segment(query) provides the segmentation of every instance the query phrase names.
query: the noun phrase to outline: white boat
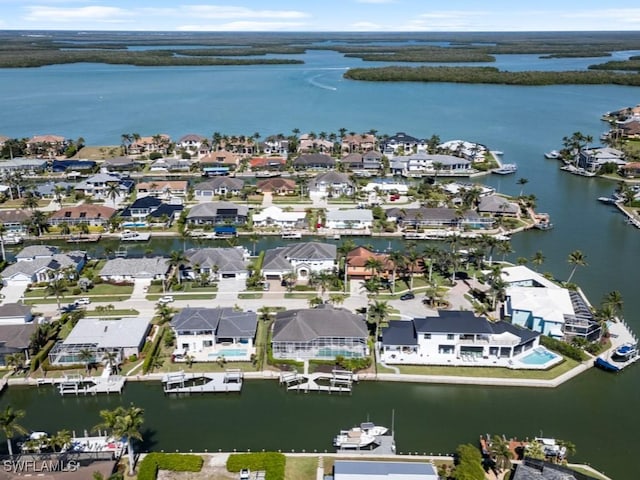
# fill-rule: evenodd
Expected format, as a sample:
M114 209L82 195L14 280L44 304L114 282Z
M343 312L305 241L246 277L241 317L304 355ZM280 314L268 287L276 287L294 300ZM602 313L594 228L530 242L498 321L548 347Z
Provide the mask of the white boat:
M14 233L8 233L3 237L2 241L3 241L5 245L15 245L20 244L23 242L23 238L19 235Z
M382 436L388 433L388 428L383 426L376 425L371 422L364 422L360 424L360 429L366 433L370 435L376 436Z
M492 173L503 175L515 173L517 170L517 165L515 164L504 164L499 168L494 169L493 168Z
M625 361L637 355L637 345L630 343L625 343L617 348L614 352L613 356L615 360L621 360Z
M70 443L62 450L66 452L109 452L113 453L115 457L120 457L126 450L126 442L114 438L106 435L91 436L87 435L80 437L72 437Z
M610 204L615 204L620 200L613 196L609 197L600 196L597 200L603 203Z
M566 454L566 447L562 446L557 443L555 439L551 438L541 438L535 437L534 441L540 444L542 448L545 455L551 457L556 457L563 458Z
M334 439L333 443L335 447L343 449L359 449L368 447L376 442L376 437L363 431L360 427L355 427L349 430L342 430Z
M151 234L147 232L140 232L128 230L124 230L120 235L120 241L145 241L150 240Z
M557 151L557 150L553 150L544 154L545 158L550 159L557 159L561 157L560 152Z
M281 238L284 239L300 239L302 238L302 234L298 232L284 232L281 234Z

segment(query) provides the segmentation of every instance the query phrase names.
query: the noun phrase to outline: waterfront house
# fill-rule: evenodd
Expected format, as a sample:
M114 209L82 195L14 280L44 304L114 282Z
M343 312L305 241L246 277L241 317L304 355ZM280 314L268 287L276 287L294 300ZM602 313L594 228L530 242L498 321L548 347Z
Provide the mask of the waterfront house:
M177 347L173 354L174 361L187 361L189 356L195 362L213 362L223 358L228 361L250 361L255 352L254 342L257 326L257 313L238 311L231 308L187 308L183 309L174 316L170 324L175 334Z
M272 329L272 338L271 345L274 359L318 359L331 360L338 356L349 358L365 357L369 354L367 345L368 333L367 325L363 316L352 313L345 309L337 308L324 304L316 308L292 310L277 313Z
M441 207L397 208L395 207L387 210L387 220L397 222L398 226L404 228L411 227L415 229L422 228L477 228L482 229L491 228L494 222L492 218L482 217L475 211L469 211L459 214L456 209Z
M344 165L348 169L353 171L362 170L370 170L377 171L382 168L382 154L374 150L371 150L363 154L357 152L351 153L340 159L340 164Z
M629 162L620 168L622 175L628 178L635 178L640 176L640 162Z
M368 183L363 187L363 191L368 193L372 193L376 192L385 194L396 193L402 195L407 195L409 188L407 184L394 182L389 182L383 181L375 180Z
M334 147L334 143L328 140L319 138L315 136L308 134L304 134L299 137L297 152L302 153L315 153L326 154L331 153Z
M260 144L260 148L265 155L275 155L284 157L285 159L288 157L289 149L289 140L282 136L274 135L266 138L265 141Z
M86 252L80 251L72 251L59 253L55 247L50 247L37 245L33 245L25 248L17 258L16 263L11 264L4 269L1 273L3 284L7 286L26 286L31 283L42 283L47 282L54 278L59 278L63 275L62 271L66 269L72 269L79 274L86 263Z
M203 136L195 134L187 134L182 137L176 142L176 146L181 149L183 149L193 153L194 151L195 153L199 152L203 144L208 144L208 139Z
M257 192L266 193L268 192L273 194L282 196L295 194L296 190L296 184L295 180L288 178L274 177L271 178L260 180L256 183Z
M119 195L117 196L125 196L129 194L134 184L132 180L126 179L122 179L118 176L105 173L98 173L75 185L74 190L94 199L101 199L106 200L108 197L108 191L111 184L118 185Z
M619 168L623 166L627 163L624 152L620 150L609 147L596 148L584 149L579 152L577 165L587 171L597 173L605 164L614 164Z
M472 162L483 162L485 154L487 153L487 148L483 145L462 140L450 140L439 145L438 148L441 151L445 151L449 152L457 157L463 158Z
M249 160L249 166L252 171L266 170L276 172L284 170L286 165L286 157L277 157L254 157Z
M31 175L41 173L45 171L47 166L47 160L44 159L28 158L19 157L7 160L0 160L0 176L5 176L9 173L14 172L20 172L27 175Z
M344 152L365 152L376 149L377 139L373 134L347 134L342 137L341 146L341 150Z
M640 120L637 119L633 119L623 123L618 123L615 133L620 135L626 139L636 139L640 138Z
M354 194L354 185L347 174L335 171L330 171L328 172L319 174L309 181L309 194L321 195L331 197L337 197L343 195L348 196Z
M371 210L363 209L346 209L344 210L329 210L326 215L326 220L325 227L329 229L339 229L368 230L373 226L373 216Z
M185 180L173 180L169 181L163 180L153 180L155 181L143 182L138 183L136 187L138 196L145 196L147 195L167 199L174 197L185 197L188 192L188 182Z
M389 259L389 254L373 252L365 247L359 246L347 253L346 258L346 263L347 275L349 279L366 280L374 276L381 276L385 278L390 278L393 274L393 264ZM367 267L367 260L374 259L378 261L382 264L384 271L379 273Z
M88 318L80 319L65 339L56 343L48 356L51 365L62 365L83 364L87 362L83 357L83 351L89 351L92 355L91 363L106 364L105 354L112 353L116 355L116 365L120 363L134 355L139 356L147 338L150 328L150 318L142 316L116 319Z
M38 197L46 199L55 199L58 194L56 191L56 187L59 187L60 191L60 201L69 195L72 185L66 182L46 182L48 183L37 184L32 190Z
M278 247L267 250L266 249L262 269L262 275L268 280L281 280L285 274L293 273L298 280L308 280L311 273L328 272L333 272L337 266L336 262L337 246L332 244L315 242L300 242L282 247Z
M398 156L393 160L394 165L400 164L404 165L400 173L412 176L424 174L440 174L444 175L451 174L466 174L472 171L470 161L456 156L441 154L416 153L408 156Z
M515 217L519 216L520 208L518 204L514 202L511 202L507 199L499 195L490 195L486 196L481 196L477 209L480 214L489 214L495 216L502 216Z
M55 173L76 172L87 176L96 170L97 165L96 161L76 159L67 159L63 160L53 160L50 164L50 172Z
M339 480L439 480L437 469L432 463L422 462L411 462L372 460L341 460L337 459L334 463L332 480Z
M328 170L334 168L337 161L328 155L319 153L314 153L312 154L303 154L294 160L293 161L293 167L297 170Z
M129 157L116 157L114 158L106 159L102 162L101 167L102 171L106 173L112 173L129 172L141 170L143 167L143 163Z
M381 150L388 158L392 158L396 155L403 155L413 153L425 152L427 148L427 143L425 139L419 139L403 132L399 132L385 139L381 143Z
M20 354L24 355L25 362L30 361L30 356L29 347L31 343L31 338L38 326L35 322L11 325L0 324L0 367L10 367L7 361L7 357L11 355Z
M67 142L64 136L46 134L44 135L35 135L29 139L26 143L27 150L33 155L40 158L43 157L47 157L52 158L63 153L67 146Z
M207 275L210 280L218 280L229 278L244 280L248 279L248 252L242 247L235 247L233 248L193 248L185 251L185 256L188 260L188 264L184 267L182 275L187 278L194 279L203 274Z
M228 169L235 170L239 164L241 156L235 153L223 150L214 151L206 155L199 160L200 165L204 172L206 172L207 168L226 167Z
M135 155L146 153L159 152L157 153L167 154L171 145L171 139L169 135L165 134L156 134L158 135L141 137L134 140L128 147L128 154Z
M23 209L13 209L11 210L0 210L0 223L5 226L6 231L5 236L9 233L22 234L27 232L25 225L30 219L32 215L30 211Z
M151 163L149 170L151 174L152 173L156 172L158 173L175 172L189 172L193 163L191 159L175 158L160 158Z
M181 202L174 202L164 203L161 199L151 196L144 196L138 198L128 207L124 209L120 215L125 220L136 222L140 222L149 220L151 223L165 223L170 226L175 219L179 216L184 207Z
M281 208L273 205L266 208L257 213L254 213L252 217L253 227L278 227L284 230L305 228L306 224L306 212L285 211Z
M385 363L434 365L507 366L512 365L515 358L539 345L539 333L503 321L489 322L485 317L477 317L470 311L441 311L436 315L404 321L390 321L389 326L382 329L382 358Z
M33 318L32 312L32 308L30 305L26 305L19 303L8 303L0 305L0 325L23 325L32 322Z
M231 195L238 196L241 192L244 186L244 181L243 179L222 176L212 178L200 183L198 183L193 187L196 199L201 201L204 200L211 200L214 195L222 196Z
M53 213L49 219L50 224L56 226L63 224L73 225L84 224L91 226L97 226L106 227L109 221L116 213L115 209L107 206L95 204L79 204L81 205L70 207L64 207Z
M248 207L244 205L240 205L230 202L220 201L218 202L209 202L198 204L191 208L187 216L187 221L193 225L216 225L220 224L237 225L241 225L246 223L248 216Z
M166 279L170 268L168 259L163 257L152 257L150 258L121 258L109 259L99 273L100 278L105 281L112 282L129 282L138 279L143 279L162 280Z

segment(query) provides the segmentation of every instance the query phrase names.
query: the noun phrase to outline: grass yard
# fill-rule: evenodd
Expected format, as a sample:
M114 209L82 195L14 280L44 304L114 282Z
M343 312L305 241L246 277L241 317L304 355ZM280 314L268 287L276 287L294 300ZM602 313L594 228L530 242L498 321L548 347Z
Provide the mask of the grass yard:
M121 316L119 317L135 316L139 315L139 311L132 309L119 309L100 311L94 309L92 310L87 310L87 316L99 316L103 317L112 316Z
M125 301L129 299L131 295L121 296L117 296L109 295L94 297L87 295L91 298L92 302L112 303ZM46 298L38 297L35 298L25 298L24 303L29 305L42 304L56 304L56 297L48 297ZM70 296L60 297L60 302L61 306L66 305L64 304L72 303L74 299L82 297L82 295L77 296Z
M299 293L285 293L284 296L285 299L306 299L313 298L317 296L318 296L316 292L303 293L297 292Z
M212 293L190 293L178 294L170 293L169 295L175 299L173 300L202 300L215 299L216 295ZM160 294L153 294L148 296L147 294L146 299L150 301L156 301L164 295Z
M248 292L242 293L242 292L238 294L238 299L259 299L263 298L263 293L261 292Z
M564 362L547 370L542 371L530 370L513 370L505 368L493 367L437 366L398 366L400 373L404 374L423 375L449 376L474 377L501 378L522 379L549 380L553 379L561 375L574 368L578 365L577 361L564 357Z
M314 456L308 457L292 457L290 456L286 458L285 473L285 480L315 480L318 463L318 458Z

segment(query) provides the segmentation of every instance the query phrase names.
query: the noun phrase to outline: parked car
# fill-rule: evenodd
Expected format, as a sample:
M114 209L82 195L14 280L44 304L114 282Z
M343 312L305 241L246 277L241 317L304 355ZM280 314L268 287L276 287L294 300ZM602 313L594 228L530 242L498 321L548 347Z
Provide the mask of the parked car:
M242 480L249 480L250 478L250 470L248 469L242 469L240 472L239 479Z
M412 292L408 292L400 296L400 300L410 300L415 298L415 294Z
M269 282L265 282L263 285L263 291L269 291L270 289L270 284Z
M165 304L173 302L174 300L173 296L167 295L164 296L158 299L158 303L163 304Z
M89 305L91 302L89 298L88 297L84 297L75 300L74 303L76 306L85 305Z

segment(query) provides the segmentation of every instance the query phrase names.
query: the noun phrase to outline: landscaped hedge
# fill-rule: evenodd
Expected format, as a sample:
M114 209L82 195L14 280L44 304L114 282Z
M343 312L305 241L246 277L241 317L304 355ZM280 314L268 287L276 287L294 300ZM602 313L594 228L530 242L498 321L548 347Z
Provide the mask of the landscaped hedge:
M165 470L185 472L197 472L201 471L203 464L203 458L197 455L172 453L160 453L154 452L145 456L140 465L137 480L156 480L157 476L159 470Z
M53 347L55 345L56 341L52 339L48 341L42 349L35 355L31 359L30 367L30 371L32 372L36 371L43 362L47 358L50 351Z
M229 456L227 463L227 470L230 472L239 472L242 468L247 468L253 471L262 470L266 472L265 480L284 480L286 459L284 454L272 452L262 452L260 453L234 454ZM139 476L138 480L145 480Z
M587 358L586 354L579 348L570 344L564 342L547 336L540 336L540 344L547 348L579 362L585 361Z
M159 351L160 345L164 335L164 327L161 327L160 331L156 333L156 337L153 342L152 346L149 352L145 357L142 368L144 374L148 373L151 368L156 357Z

